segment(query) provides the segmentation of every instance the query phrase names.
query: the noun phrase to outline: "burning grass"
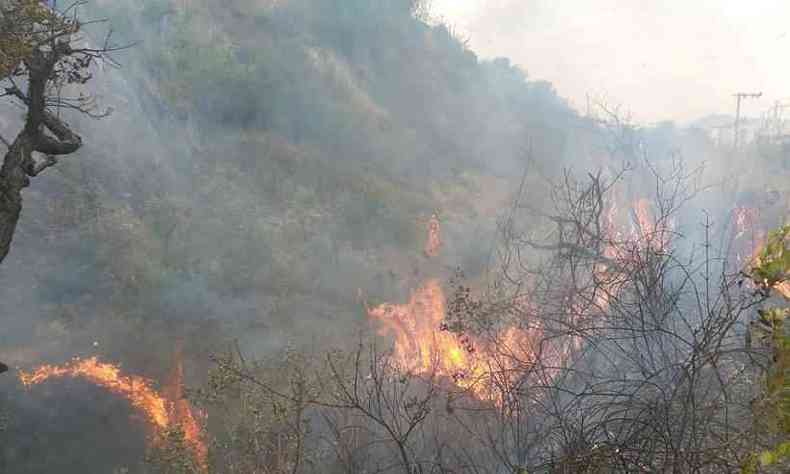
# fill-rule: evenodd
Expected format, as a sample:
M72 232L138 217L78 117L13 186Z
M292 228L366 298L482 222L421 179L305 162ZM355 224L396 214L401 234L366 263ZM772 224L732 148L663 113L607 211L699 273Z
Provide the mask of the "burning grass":
M110 363L100 362L95 356L85 359L75 358L68 363L59 366L43 365L29 372L20 371L19 378L26 387L37 385L54 378L71 377L82 378L128 400L134 408L144 414L154 428L157 434L161 434L178 425L184 433L184 437L192 452L195 461L198 466L205 467L207 460L207 448L194 412L188 401L181 397L180 388L171 389L171 397L166 396L154 389L152 381L143 377L123 374L119 366ZM178 363L173 383L180 387L182 372Z

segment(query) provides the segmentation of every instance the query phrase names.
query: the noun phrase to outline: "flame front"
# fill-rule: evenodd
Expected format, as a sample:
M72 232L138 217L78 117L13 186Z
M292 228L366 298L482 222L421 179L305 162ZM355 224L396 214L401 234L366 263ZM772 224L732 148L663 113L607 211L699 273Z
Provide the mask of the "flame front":
M478 337L457 334L445 328L446 299L440 280L430 277L412 292L408 301L404 304L385 303L373 308L368 308L368 315L380 324L379 334L383 336L392 335L395 339L393 357L398 368L403 372L451 379L458 387L469 390L475 397L501 405L503 398L503 387L508 385L517 365L531 363L534 359L530 344L534 335L516 328L509 328L493 340L486 341ZM441 242L439 220L434 214L428 223L427 238L424 252L427 257L434 257L438 255Z
M400 371L416 374L450 378L457 386L469 390L479 399L501 404L503 391L511 382L510 377L516 367L534 361L530 342L534 339L534 335L517 328L509 328L491 343L469 336L460 336L442 327L445 314L445 295L438 279L429 279L419 288L413 291L408 302L401 305L386 303L368 310L369 316L380 323L379 335L394 335L395 341L393 357Z
M438 279L429 279L417 290L413 291L408 303L401 305L386 303L369 310L369 315L381 323L380 335L392 334L395 338L394 356L401 369L422 374L436 368L439 375L454 376L468 367L468 353L455 336L447 331L439 331L445 314L445 297Z
M30 387L56 377L81 377L88 381L128 400L134 408L145 414L148 419L157 430L161 431L177 423L181 425L187 442L192 450L198 464L202 467L206 467L206 455L207 449L202 439L200 428L196 422L190 404L185 399L175 399L171 402L153 388L150 380L135 375L123 375L117 365L100 362L95 356L87 359L74 358L70 363L61 366L43 365L30 372L20 371L19 377L24 386Z
M150 381L141 377L121 375L120 368L112 364L99 362L95 356L84 360L76 358L69 364L62 366L44 365L29 373L20 372L19 377L23 384L29 387L43 382L51 378L68 376L75 377L81 377L91 382L127 399L137 409L144 413L157 428L166 428L169 423L169 418L166 400L151 388Z
M183 431L185 439L192 449L198 464L206 470L207 464L207 447L203 441L201 428L198 423L193 409L190 403L183 395L183 377L182 344L179 340L176 347L174 368L170 378L170 383L166 390L166 394L172 402L170 413L172 420L176 422L180 426Z
M451 378L457 386L467 389L479 399L489 401L501 406L519 375L533 372L538 352L538 343L544 335L540 327L508 327L496 333L483 336L458 335L448 330L443 324L446 313L446 299L439 279L433 278L425 281L411 293L409 300L403 304L384 303L374 308L368 308L368 315L379 323L379 335L393 336L395 340L393 356L400 370L417 374ZM605 213L605 238L607 242L603 251L605 258L615 261L633 258L629 253L648 248L661 252L667 244L671 225L654 221L651 203L646 198L633 202L630 232L616 222L619 212L616 203L612 203ZM572 350L580 348L581 340L577 337L570 337L564 341L553 339L551 344L540 344L540 373L535 376L552 379L568 359ZM605 263L598 263L593 270L602 288L594 297L598 311L606 311L612 297L618 293L621 283L616 272ZM428 224L427 239L424 252L427 257L437 257L441 243L439 222L434 214ZM585 314L589 310L577 309L574 314ZM528 308L530 302L516 302Z
M537 344L544 335L540 327L529 328L509 327L494 335L480 336L459 335L447 330L443 323L446 313L446 299L439 279L433 278L425 281L411 293L409 300L403 304L384 303L368 310L368 316L378 322L380 335L393 336L395 340L393 356L400 370L416 374L451 378L457 386L467 389L479 399L489 401L501 406L518 374L533 373L545 380L554 378L573 351L581 348L581 338L571 337L564 341L553 339L551 344ZM624 281L614 263L628 267L652 252L662 254L668 249L675 222L663 215L655 216L655 207L647 198L633 200L631 207L620 209L614 200L604 212L602 254L608 262L597 262L592 269L598 289L593 298L594 304L571 310L572 314L594 317L609 310L612 300L621 290ZM738 260L755 256L766 236L759 230L759 212L755 209L737 208L734 212L736 230L734 237L741 247L749 246L736 253ZM439 220L434 214L428 223L427 238L423 253L428 257L437 257L441 244ZM790 295L790 282L778 289L785 295ZM538 356L540 372L532 371ZM569 306L579 305L579 302L569 301ZM530 302L519 302L527 307Z

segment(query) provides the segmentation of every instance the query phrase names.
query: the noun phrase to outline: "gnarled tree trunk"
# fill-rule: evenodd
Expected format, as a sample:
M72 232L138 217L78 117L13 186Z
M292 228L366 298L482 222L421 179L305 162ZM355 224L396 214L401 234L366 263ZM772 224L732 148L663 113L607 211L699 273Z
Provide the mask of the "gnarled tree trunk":
M50 51L36 50L25 62L28 72L28 90L26 94L14 86L5 90L6 94L14 96L23 102L28 108L24 127L10 145L0 168L0 264L7 256L20 215L22 206L22 190L29 185L30 179L57 162L56 156L70 154L79 149L82 144L81 137L70 130L68 126L56 116L47 110L46 97L47 82L51 79L56 63L71 53L71 47L66 41L58 42ZM45 154L43 159L35 156L34 152Z

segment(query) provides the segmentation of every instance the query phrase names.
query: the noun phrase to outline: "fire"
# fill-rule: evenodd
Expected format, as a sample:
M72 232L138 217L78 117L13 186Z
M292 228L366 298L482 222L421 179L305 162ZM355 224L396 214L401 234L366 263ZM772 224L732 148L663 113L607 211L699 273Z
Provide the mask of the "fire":
M207 449L189 403L182 398L171 401L153 388L151 381L143 377L123 374L117 365L101 362L95 357L85 359L75 358L70 362L61 366L43 365L30 372L20 371L19 378L27 388L57 377L81 377L128 400L134 408L142 412L159 432L177 423L181 425L187 442L192 450L199 465L205 467ZM179 364L176 370L180 381L182 371Z
M122 375L119 368L115 365L99 362L95 356L84 360L77 358L73 359L70 363L63 366L44 365L29 373L20 372L19 377L23 384L28 387L34 385L39 384L51 378L68 376L84 378L89 381L129 400L134 407L144 413L157 428L166 428L169 423L169 418L166 401L151 386L149 381L141 377Z
M368 310L369 316L380 322L381 326L379 331L381 335L393 334L395 338L394 357L402 369L420 374L424 374L435 368L439 374L453 377L462 372L468 367L468 352L454 335L446 331L439 331L445 315L445 298L443 290L437 279L429 279L418 289L413 291L408 303L401 305L386 303Z
M533 360L532 350L529 343L534 339L534 335L516 328L509 328L494 342L487 342L479 338L455 335L443 325L446 304L445 295L438 279L429 279L419 288L412 292L408 302L402 305L387 303L368 309L369 316L380 323L379 335L393 335L395 339L393 357L399 370L419 375L430 375L452 379L457 386L471 391L477 398L500 404L502 395L500 388L509 383L509 376L517 366Z
M505 328L492 336L459 335L449 330L444 323L446 314L446 298L439 280L431 277L413 290L407 302L401 304L385 303L367 310L369 317L379 324L379 335L394 337L393 359L400 370L420 375L449 378L460 388L466 389L479 399L502 405L508 394L501 388L513 385L513 378L529 372L539 357L542 370L538 376L551 379L556 375L574 351L581 348L581 339L573 336L559 342L555 337L550 344L538 344L544 332L539 326L526 329L515 327ZM602 261L595 264L592 270L597 282L598 291L593 295L593 305L569 301L570 313L586 317L595 317L607 311L612 301L620 291L623 283L618 267L628 268L655 253L663 253L669 245L675 222L658 213L650 199L640 198L633 201L630 206L619 206L615 199L604 209L602 227ZM734 213L736 242L739 246L738 259L753 258L766 236L759 229L759 211L751 208L735 208ZM428 258L438 256L441 244L439 218L435 214L429 219L424 254ZM779 291L790 298L790 283L784 282ZM746 252L741 249L747 237L751 238Z
M183 396L183 377L182 346L180 341L176 347L174 368L170 378L170 384L166 391L167 396L172 402L170 413L173 420L180 426L183 431L186 442L191 446L198 464L205 469L207 465L207 447L203 441L201 428L197 421L192 407L188 400Z
M760 214L759 209L750 207L739 206L733 209L734 233L734 252L736 263L741 266L753 261L759 251L763 245L766 236L760 225Z
M510 328L494 340L486 341L481 338L453 333L443 324L446 313L446 298L440 282L437 278L430 278L412 292L408 301L404 304L385 303L373 308L368 308L368 316L380 324L379 334L383 336L392 335L395 340L393 358L396 366L404 372L450 379L459 387L470 390L478 399L490 401L501 405L503 398L501 387L509 382L516 365L534 360L529 344L534 336L516 328ZM427 241L424 250L427 257L437 256L441 245L439 220L435 214L429 220Z
M603 254L607 259L629 259L629 252L640 249L652 249L659 252L666 247L671 224L655 221L653 213L653 206L648 198L638 198L630 206L630 218L625 219L616 199L609 203L603 217L603 231L604 245ZM625 231L629 226L626 222L630 223L630 229Z
M640 198L634 203L633 207L636 219L636 223L638 226L638 232L643 235L648 236L652 234L654 230L650 202L645 198Z
M438 218L436 214L433 214L430 219L428 225L428 234L424 249L424 252L427 257L434 257L438 256L441 245L440 230L440 226Z
M632 228L631 239L636 242L640 242L645 245L657 251L663 250L666 246L667 229L663 225L657 224L654 220L652 209L653 207L649 200L645 198L640 198L635 201L633 205L634 219L636 228Z
M646 250L661 252L667 247L671 223L656 222L653 215L653 206L648 198L635 199L630 208L630 218L625 219L616 200L610 202L603 216L602 236L603 240L603 246L602 255L608 260L621 263L632 262L636 256L635 252ZM610 265L606 263L596 263L593 268L593 272L599 285L593 299L596 308L604 311L608 309L612 298L619 292L622 281ZM622 222L630 222L630 231L623 231L629 227Z
M759 209L741 206L737 206L733 211L736 236L735 234L735 239L739 239L748 232L754 232L756 224L759 222Z
M654 207L650 200L646 198L640 198L635 200L632 206L633 212L632 227L629 240L637 244L642 248L648 248L658 252L662 251L669 245L669 237L673 227L673 221L657 220L654 213Z

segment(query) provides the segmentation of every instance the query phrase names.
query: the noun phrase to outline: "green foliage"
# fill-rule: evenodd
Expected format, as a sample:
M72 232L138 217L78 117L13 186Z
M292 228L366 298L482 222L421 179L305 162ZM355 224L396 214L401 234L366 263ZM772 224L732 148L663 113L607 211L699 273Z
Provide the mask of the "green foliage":
M9 76L26 76L26 69L21 66L35 51L50 47L54 40L68 40L71 35L80 31L81 25L75 16L60 16L37 0L11 0L3 3L0 7L0 80L4 79ZM63 83L86 82L90 78L75 77L56 68L50 80L57 80ZM67 56L61 60L61 64L70 63L71 59ZM78 63L75 71L84 66Z
M751 330L752 338L765 340L773 352L772 363L768 370L762 402L758 406L756 413L759 421L778 436L785 439L790 438L790 338L788 334L786 322L790 316L790 306L773 307L759 311L760 317L758 324L754 324ZM757 285L767 292L775 291L783 295L786 301L790 299L786 287L790 270L790 224L769 233L765 246L759 253L749 273ZM767 467L790 460L790 442L784 441L773 448L750 455L744 464L742 470L745 474L758 472L758 467Z
M764 246L757 255L756 261L751 270L752 277L760 284L766 287L771 288L789 279L790 277L790 225L786 225L781 228L770 232Z
M781 463L790 458L790 441L786 441L781 443L772 449L762 451L758 454L749 454L741 466L741 474L756 474L760 472L760 468L769 468Z
M790 312L790 308L782 308L771 311L771 316L774 326L772 342L774 356L772 365L769 370L766 386L766 397L769 404L773 409L777 431L790 438L790 338L785 330L785 323Z
M249 472L265 472L278 473L295 472L295 465L310 462L308 449L303 440L310 432L310 422L306 412L309 401L317 399L321 394L315 378L310 375L310 359L289 347L264 361L248 365L236 355L226 354L215 358L217 364L210 372L208 382L205 387L194 392L194 399L209 409L222 414L222 422L214 430L217 435L212 441L210 450L215 454L217 462L227 469L222 472L245 474ZM255 374L256 380L249 380L248 374Z
M78 23L58 18L38 0L15 0L2 3L0 10L0 80L14 73L19 63L31 54L33 50L50 31L58 30L77 31Z
M222 94L217 91L228 90L238 91L247 77L255 77L255 72L252 68L237 61L235 55L236 48L225 36L207 37L205 21L188 10L171 15L171 25L172 33L166 46L153 52L153 66L157 72L164 96L176 107L185 108L194 100L213 101L236 94ZM251 92L244 98L253 108L256 104L255 95Z
M167 428L158 434L153 447L146 457L146 461L152 469L155 474L204 474L202 468L196 464L194 457L186 440L184 432L180 426L175 425Z
M782 443L772 450L763 451L759 456L759 461L762 466L770 466L790 457L790 441Z

